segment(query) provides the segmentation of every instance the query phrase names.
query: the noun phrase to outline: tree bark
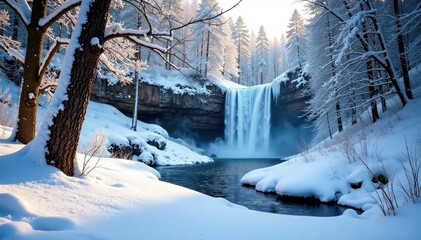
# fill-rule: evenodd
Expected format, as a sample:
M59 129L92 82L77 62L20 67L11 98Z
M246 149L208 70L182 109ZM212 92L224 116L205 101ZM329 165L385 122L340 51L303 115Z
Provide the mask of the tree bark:
M63 108L59 110L53 119L53 124L49 127L50 133L49 137L46 143L46 157L47 164L55 166L69 176L73 176L74 172L74 163L76 155L77 147L83 122L96 75L96 70L98 63L100 54L104 50L98 46L91 44L91 39L97 37L102 45L104 44L104 31L108 16L108 11L111 0L94 1L88 0L83 0L82 5L87 2L90 3L86 22L77 24L82 24L81 28L81 32L77 42L81 47L75 49L74 58L70 75L70 81L66 91L68 99L62 102Z
M42 50L45 31L40 29L39 24L39 20L46 15L47 5L48 0L34 0L32 7L31 21L27 28L28 34L26 55L25 58L25 62L23 66L23 81L22 79L19 107L19 117L16 132L15 139L25 144L31 141L35 137L36 127L36 121L38 102L39 88L42 80L39 77L40 64L42 60Z
M373 71L372 62L369 58L366 63L367 67L367 71L368 85L368 89L370 98L370 102L372 117L372 121L373 123L379 120L379 115L377 106L377 102L375 98L376 94L375 88L374 85L374 80Z
M381 34L377 34L378 39L381 47L381 49L384 53L384 58L382 59L375 55L371 55L370 58L384 68L389 78L390 83L394 88L403 106L407 105L407 101L403 93L400 88L399 84L398 84L396 75L394 71L392 63L389 58L386 47L385 42ZM365 40L362 39L367 36L367 32L363 31L363 34L357 33L355 36L362 46L365 52L370 52L371 50L369 46L367 45ZM372 21L375 32L380 33L379 24L378 26L377 17L374 12L374 16L369 17ZM342 2L347 11L348 17L351 18L353 17L352 13L347 1L343 0ZM341 21L345 24L345 20L335 13L336 12L328 8L330 13L331 13ZM373 10L370 1L366 0L365 3L371 11ZM360 8L363 9L364 7L362 3L360 3Z
M400 99L401 102L404 107L407 103L407 100L402 92L398 83L398 78L394 69L395 69L387 51L386 42L379 28L379 25L376 13L374 11L374 16L371 16L370 18L373 24L374 29L377 34L376 33L381 48L384 52L384 63L378 59L373 55L372 56L373 60L383 67L388 75L389 77L390 83L392 84L396 91L396 93ZM365 3L370 10L373 10L373 6L372 6L370 1L368 0Z
M331 64L331 68L332 76L335 77L336 75L336 65L333 59L333 52L332 48L333 44L332 37L333 39L333 34L331 29L329 17L329 14L327 14L327 22L328 38L329 48L328 46L329 51L329 55ZM336 97L335 106L337 120L338 132L342 132L343 131L343 127L341 109L340 101L338 95L338 87L335 87L335 99Z
M394 4L395 19L397 35L398 46L399 52L400 62L403 80L404 80L405 92L408 98L409 99L413 99L413 96L410 81L408 66L408 63L406 57L406 53L405 49L404 38L401 32L402 28L401 23L401 14L398 0L393 0Z
M368 87L370 102L372 117L372 123L376 122L379 118L379 116L376 99L375 100L376 94L374 83L374 82L373 61L369 58L366 63L367 75L368 83ZM365 22L363 20L362 25L362 29L363 33L365 33L367 33L367 27ZM374 20L376 19L372 19L374 28L376 29L378 28L377 21ZM363 36L363 37L368 44L369 41L369 37L365 34ZM363 10L363 6L361 5L360 7L362 11ZM380 43L382 40L380 37L379 39Z
M206 51L205 61L204 74L204 78L207 78L208 69L209 61L209 57L210 41L210 30L208 30L207 33ZM209 29L211 28L211 24L209 19L208 25Z
M327 109L326 115L327 121L327 125L329 133L330 139L332 139L332 132L330 124L328 111Z
M135 83L135 90L134 105L132 123L132 127L130 128L134 131L137 131L138 111L139 86L139 70L138 66L136 66L135 73L134 81ZM140 61L139 59L138 61ZM136 64L138 64L137 62Z
M12 61L12 62L9 75L10 76L12 81L18 85L22 84L21 83L21 80L19 74L17 74L17 73L19 69L19 63L16 61ZM19 25L19 18L17 13L14 14L12 29L13 29L12 35L12 39L18 41ZM1 32L3 32L3 28L2 27ZM4 33L0 33L2 36L3 34Z

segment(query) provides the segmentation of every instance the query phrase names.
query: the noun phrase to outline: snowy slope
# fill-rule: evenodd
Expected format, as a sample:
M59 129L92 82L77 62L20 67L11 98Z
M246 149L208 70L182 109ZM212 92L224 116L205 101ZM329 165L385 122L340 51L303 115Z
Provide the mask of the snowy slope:
M389 111L383 114L380 120L373 125L363 121L331 139L326 140L313 148L298 155L291 157L289 161L270 167L249 172L241 180L241 184L254 185L257 191L268 192L275 192L280 195L287 196L310 197L318 197L322 202L337 201L341 204L365 210L367 212L380 212L377 203L384 200L382 191L378 189L380 184L372 182L373 176L384 176L389 180L385 187L386 191L395 190L396 202L400 207L411 202L406 196L401 186L409 186L403 167L409 168L408 153L421 165L421 89L417 88L414 92L417 98L409 102L405 108L395 107L393 98L389 103ZM359 189L352 188L350 184L358 184L363 184ZM421 176L418 176L420 182Z
M140 156L135 158L149 163L147 159L142 159L142 157L153 156L153 162L158 165L169 165L190 164L208 162L213 160L194 152L182 145L170 140L167 132L162 128L157 125L144 123L138 120L138 128L136 132L130 129L131 125L131 119L126 116L110 105L102 104L90 101L86 118L83 125L80 144L84 144L97 129L106 132L108 140L107 146L113 144L126 146L130 143L139 145L142 152ZM148 144L148 142L152 141L166 144L165 149L161 150Z

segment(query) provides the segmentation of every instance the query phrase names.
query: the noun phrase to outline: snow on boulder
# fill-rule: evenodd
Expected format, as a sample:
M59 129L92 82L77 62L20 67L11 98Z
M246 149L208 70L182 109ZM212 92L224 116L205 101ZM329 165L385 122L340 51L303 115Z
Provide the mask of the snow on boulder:
M106 146L112 157L125 158L142 161L144 159L146 164L151 165L167 165L190 164L197 163L210 162L213 160L192 151L186 147L171 141L167 132L161 126L150 124L138 121L138 128L136 132L131 129L131 119L123 114L116 108L106 104L97 103L90 101L88 108L86 118L83 124L80 141L80 145L84 144L89 146L89 140L96 131L100 131L105 133L107 137Z

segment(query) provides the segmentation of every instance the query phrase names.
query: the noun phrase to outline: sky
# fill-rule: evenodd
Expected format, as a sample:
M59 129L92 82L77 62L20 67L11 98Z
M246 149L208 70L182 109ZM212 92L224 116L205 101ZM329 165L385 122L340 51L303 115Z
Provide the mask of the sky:
M235 8L227 13L227 16L231 16L235 22L239 15L244 19L250 31L253 30L257 33L261 25L263 25L270 39L274 37L280 37L282 33L286 32L288 23L294 9L298 9L305 19L305 14L303 4L296 1L298 0L244 0ZM220 0L219 3L222 9L227 9L239 1L237 0Z

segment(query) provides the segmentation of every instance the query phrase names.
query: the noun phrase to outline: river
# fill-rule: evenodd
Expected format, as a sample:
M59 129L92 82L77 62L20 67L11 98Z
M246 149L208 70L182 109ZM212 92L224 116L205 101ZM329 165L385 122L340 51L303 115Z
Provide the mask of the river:
M192 189L205 194L215 197L221 197L226 199L233 203L241 205L253 210L273 213L294 215L317 216L337 216L342 214L347 208L339 206L335 204L331 205L315 203L310 204L289 202L282 200L275 194L266 194L255 191L254 188L241 186L240 179L248 172L254 169L271 166L282 162L278 159L216 159L214 163L179 166L157 166L156 168L161 174L161 180Z

